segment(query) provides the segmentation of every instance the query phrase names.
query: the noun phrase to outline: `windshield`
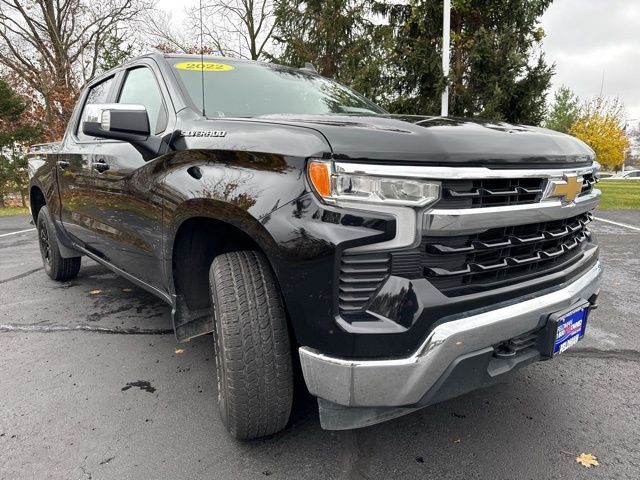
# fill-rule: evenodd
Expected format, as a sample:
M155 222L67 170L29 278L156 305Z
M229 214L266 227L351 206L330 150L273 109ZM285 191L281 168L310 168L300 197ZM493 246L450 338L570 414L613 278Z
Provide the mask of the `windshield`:
M224 59L209 59L205 58L204 64L192 58L172 58L168 59L178 77L182 82L196 107L201 111L203 88L205 113L208 117L251 117L276 114L373 114L386 113L381 108L359 94L335 82L306 71L268 64L241 62ZM202 79L201 66L205 67Z

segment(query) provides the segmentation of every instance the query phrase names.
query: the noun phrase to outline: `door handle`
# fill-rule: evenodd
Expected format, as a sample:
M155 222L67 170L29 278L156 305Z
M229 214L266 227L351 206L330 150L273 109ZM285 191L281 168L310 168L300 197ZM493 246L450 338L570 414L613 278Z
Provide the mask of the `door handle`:
M97 171L101 173L109 169L110 168L108 164L103 160L102 159L92 163L92 167Z
M58 162L57 160L57 165L60 169L64 170L70 166L68 165L70 165L68 161L60 160Z

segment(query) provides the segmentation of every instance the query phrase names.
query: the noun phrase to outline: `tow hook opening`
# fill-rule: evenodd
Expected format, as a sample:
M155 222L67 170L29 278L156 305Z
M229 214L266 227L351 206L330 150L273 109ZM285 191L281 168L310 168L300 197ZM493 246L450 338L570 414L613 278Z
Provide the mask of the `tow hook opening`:
M494 346L494 357L498 359L511 359L515 357L526 350L534 348L535 349L537 344L538 330L529 332L500 343Z
M494 356L500 359L506 359L515 357L517 353L516 350L511 347L507 341L495 347Z

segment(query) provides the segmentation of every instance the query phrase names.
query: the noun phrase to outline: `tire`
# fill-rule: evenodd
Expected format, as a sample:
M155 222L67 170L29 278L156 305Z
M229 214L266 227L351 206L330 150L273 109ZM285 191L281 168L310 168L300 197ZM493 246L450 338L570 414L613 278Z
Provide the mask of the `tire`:
M264 255L254 251L238 251L220 255L213 260L209 273L210 287L214 309L214 335L218 384L218 404L222 421L229 433L235 438L245 440L271 435L283 429L288 422L293 398L293 371L287 323L280 292L271 269Z
M81 257L63 258L59 250L58 241L55 229L47 207L43 206L38 213L37 226L39 245L45 271L50 278L57 281L66 281L76 277L81 267Z

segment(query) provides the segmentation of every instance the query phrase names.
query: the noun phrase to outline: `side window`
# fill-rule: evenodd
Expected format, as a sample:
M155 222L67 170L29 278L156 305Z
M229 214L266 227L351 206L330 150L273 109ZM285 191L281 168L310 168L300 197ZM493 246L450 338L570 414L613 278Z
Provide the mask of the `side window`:
M628 176L633 178L637 177L640 177L640 171L635 171L637 172L633 172Z
M90 87L77 124L75 133L79 140L84 141L90 141L94 139L94 137L88 136L83 133L81 127L81 123L84 116L87 105L102 103L106 103L108 99L108 95L111 87L113 85L114 77L110 77L102 82L91 87Z
M167 115L166 110L163 104L162 95L152 72L149 68L142 67L133 69L128 72L119 96L118 103L143 105L146 109L149 117L150 130L153 134L161 133L166 129L167 123Z

